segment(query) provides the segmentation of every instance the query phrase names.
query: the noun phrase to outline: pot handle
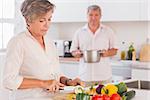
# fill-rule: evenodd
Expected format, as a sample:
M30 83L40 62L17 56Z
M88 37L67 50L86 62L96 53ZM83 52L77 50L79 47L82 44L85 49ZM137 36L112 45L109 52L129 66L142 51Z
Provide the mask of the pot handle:
M81 53L81 58L83 56L83 52L82 49L81 51L79 47L76 49L80 50Z
M105 53L107 51L105 50L98 50L98 53L101 54Z

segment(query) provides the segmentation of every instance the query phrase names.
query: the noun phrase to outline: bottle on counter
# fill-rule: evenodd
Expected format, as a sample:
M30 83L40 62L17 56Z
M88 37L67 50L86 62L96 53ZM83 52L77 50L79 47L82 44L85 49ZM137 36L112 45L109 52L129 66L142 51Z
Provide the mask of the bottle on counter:
M122 50L120 56L121 60L126 60L126 53L125 46L125 42L122 42L123 49Z
M128 60L136 60L136 54L135 49L133 45L133 43L131 43L130 47L129 45L128 54Z
M136 61L136 51L134 51L136 50L132 51L132 61Z

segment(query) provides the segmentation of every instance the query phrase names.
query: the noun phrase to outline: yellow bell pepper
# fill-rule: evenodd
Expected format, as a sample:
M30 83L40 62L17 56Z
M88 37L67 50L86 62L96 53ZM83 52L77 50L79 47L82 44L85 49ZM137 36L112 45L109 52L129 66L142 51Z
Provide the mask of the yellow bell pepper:
M109 84L105 86L101 89L101 94L105 94L109 96L111 96L113 94L117 93L118 89L115 85L111 84Z

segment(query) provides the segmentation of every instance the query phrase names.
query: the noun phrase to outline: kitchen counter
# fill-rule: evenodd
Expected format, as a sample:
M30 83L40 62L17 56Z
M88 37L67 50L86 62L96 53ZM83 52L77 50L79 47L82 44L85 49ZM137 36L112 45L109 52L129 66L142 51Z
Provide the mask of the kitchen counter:
M119 66L117 65L122 66L126 66L124 65L128 66L131 66L133 68L143 69L147 69L150 70L150 62L143 62L137 61L123 60L115 60L111 59L111 61L110 59L111 65L115 66ZM77 63L78 64L80 59L78 58L77 58L69 57L71 58L67 57L69 58L65 57L61 57L59 59L61 64L62 63Z
M60 62L63 63L79 63L80 58L68 57L59 57Z
M146 90L144 90L132 89L136 91L136 95L135 96L132 100L150 100L150 91Z
M150 62L144 62L136 61L124 60L120 60L110 59L110 63L112 67L112 71L113 79L115 80L119 80L131 78L140 78L138 79L144 78L145 80L149 80L150 78L148 74L149 73L150 75ZM81 59L77 58L68 58L60 57L60 60L61 68L65 75L70 77L73 78L77 76L78 76L79 66L79 60ZM137 71L138 69L138 73Z
M136 95L135 96L132 100L150 100L150 91L146 90L132 89L136 91ZM51 97L42 97L40 98L34 98L22 99L25 100L54 100L49 98ZM130 89L129 88L129 90L130 90ZM63 98L63 100L64 100L64 99Z

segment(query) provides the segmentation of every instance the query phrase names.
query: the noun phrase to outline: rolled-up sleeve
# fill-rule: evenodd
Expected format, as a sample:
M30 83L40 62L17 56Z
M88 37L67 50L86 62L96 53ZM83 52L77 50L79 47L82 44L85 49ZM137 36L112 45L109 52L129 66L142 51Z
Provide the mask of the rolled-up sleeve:
M77 50L79 46L79 38L78 37L79 31L77 31L74 36L72 40L71 49L70 47L70 52Z
M114 48L118 49L118 45L117 42L118 44L117 35L112 31L114 30L110 30L109 39L109 48Z
M20 74L19 76L20 69L23 61L23 50L22 46L21 41L18 40L20 39L14 38L13 39L12 38L8 44L7 50L6 59L5 65L3 73L3 85L6 89L7 88L11 90L15 90L18 89L21 84L23 80L23 78Z

